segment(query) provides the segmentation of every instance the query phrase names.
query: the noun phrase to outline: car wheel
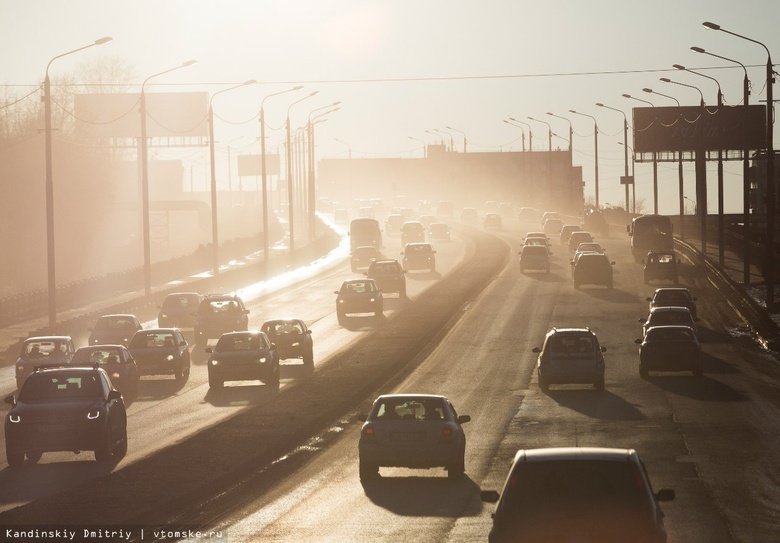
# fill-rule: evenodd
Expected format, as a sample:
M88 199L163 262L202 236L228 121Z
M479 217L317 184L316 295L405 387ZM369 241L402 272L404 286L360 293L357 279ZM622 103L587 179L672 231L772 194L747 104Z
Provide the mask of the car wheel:
M25 453L25 455L29 463L34 464L35 464L40 460L42 456L42 452L36 451L38 452L31 452L29 451ZM10 466L10 461L9 464Z
M361 480L369 480L377 478L379 475L379 468L376 464L372 464L365 461L361 458L359 461L359 476Z
M222 388L224 384L224 381L220 380L215 377L211 376L210 374L208 378L209 388Z
M179 382L185 382L187 379L189 375L189 365L185 366L183 364L175 374L175 379Z
M114 458L120 459L124 457L127 453L128 447L128 442L127 431L125 427L125 429L121 441L117 444L115 450L114 448L113 454Z
M14 468L22 466L24 463L25 453L17 451L11 451L6 448L6 454L7 460L9 467Z
M103 443L99 447L94 450L95 458L97 462L109 462L112 458L112 446L110 432L110 428L107 428L106 433L103 439Z
M447 468L447 476L449 480L455 480L463 476L465 472L465 453L461 453L461 454L456 462Z
M643 379L647 379L649 376L649 372L645 366L641 364L640 363L639 371L640 377Z
M595 386L596 390L601 391L605 390L605 380L603 376L601 378L594 383L594 388Z
M399 291L399 298L405 298L407 297L406 288L404 285Z
M278 390L280 386L280 367L277 365L269 380L266 384L274 390Z
M309 350L304 354L303 358L303 362L305 366L313 367L313 350Z
M339 324L342 325L343 325L344 322L346 317L346 314L342 312L338 311L337 312L337 319Z
M539 383L540 389L544 392L548 392L549 390L549 385L548 381L544 378L540 376L539 379Z

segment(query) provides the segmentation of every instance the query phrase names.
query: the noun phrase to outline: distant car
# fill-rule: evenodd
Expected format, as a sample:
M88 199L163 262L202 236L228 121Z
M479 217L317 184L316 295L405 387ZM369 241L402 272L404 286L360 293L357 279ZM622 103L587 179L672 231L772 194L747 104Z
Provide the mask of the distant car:
M428 238L433 241L450 241L451 237L450 230L448 225L444 223L432 223L428 228Z
M313 366L313 344L312 333L303 320L294 318L268 320L260 327L272 343L276 345L276 349L281 360L296 358L302 359L305 366Z
M131 354L136 363L140 375L174 375L177 381L184 382L189 378L191 365L190 348L181 331L174 328L158 328L138 331L133 337L128 347Z
M560 232L560 243L563 245L568 245L569 238L573 232L582 230L579 225L572 225L568 224L563 226Z
M559 213L551 211L547 211L542 214L540 223L543 228L545 223L548 219L560 219Z
M222 388L225 381L234 381L257 380L262 381L267 386L278 389L280 382L279 354L275 346L264 332L256 331L227 332L221 336L214 347L207 347L206 352L210 354L208 365L208 380L210 388Z
M381 316L383 312L383 295L376 282L372 279L351 279L343 282L340 289L333 293L337 295L336 302L336 310L338 322L342 323L348 314L365 313L373 313L377 317Z
M548 249L545 245L540 244L538 245L524 245L519 253L519 264L521 273L524 273L528 270L542 270L549 274L550 270L550 253Z
M674 500L675 494L670 488L654 492L645 467L635 450L585 447L557 448L519 450L515 455L501 493L494 490L481 491L482 501L497 504L488 541L494 543L521 541L528 542L620 542L666 543L667 536L663 521L664 515L658 502Z
M538 220L538 214L537 210L531 207L521 207L518 213L518 219L523 222L534 222Z
M16 398L12 395L5 398L5 402L12 406L5 419L5 441L7 462L12 469L22 465L26 456L30 463L37 463L45 452L93 450L97 462L105 462L123 457L127 451L127 413L121 393L113 387L104 369L92 367L60 367L56 368L39 368L29 375Z
M447 200L443 200L438 202L436 209L436 214L441 217L450 217L454 216L454 206L453 202Z
M388 215L388 216L385 222L385 232L389 235L399 235L401 232L401 228L405 221L403 216L399 213L395 213Z
M232 331L248 331L248 316L249 312L240 296L233 294L212 294L204 297L198 309L194 330L196 343L204 343L213 338L218 338L224 333Z
M431 224L438 222L436 217L434 215L426 214L420 216L419 222L421 222L425 229L429 228Z
M642 261L644 268L643 274L644 278L644 283L647 284L651 281L662 281L666 280L671 281L675 284L679 283L678 268L679 259L677 259L674 252L656 252L650 251Z
M202 299L201 295L195 292L180 292L176 293L168 294L159 308L158 319L158 326L162 328L172 328L189 329L194 327L198 308Z
M682 287L668 287L656 289L653 296L645 299L649 302L649 311L655 307L674 306L687 307L691 313L692 317L696 320L697 316L697 306L696 304L697 298L692 296L688 288Z
M358 209L358 217L369 218L376 218L375 209L370 205L368 206L363 206Z
M647 330L655 326L670 325L688 326L698 335L698 329L696 321L687 307L677 306L665 306L661 307L655 307L651 309L646 319L639 318L639 322L643 324L643 337L647 334Z
M502 229L502 216L498 213L487 213L483 220L483 227L490 229Z
M347 209L335 209L333 213L334 213L334 222L337 224L349 224L349 213Z
M489 213L497 213L498 211L498 203L493 200L489 200L485 202L484 207L484 211L486 214Z
M588 253L592 253L605 254L604 249L597 243L594 242L590 243L582 243L577 247L571 260L570 261L571 268L573 273L574 267L582 254Z
M543 231L546 235L550 235L559 234L563 226L562 220L557 218L551 218L544 221Z
M424 242L425 240L425 228L421 222L417 221L406 221L401 228L401 246L404 246L409 243Z
M585 212L581 225L583 230L598 233L603 236L609 235L609 226L603 213L594 209L591 209Z
M99 317L91 329L88 341L88 345L119 344L127 345L135 332L142 329L142 325L136 316L131 314L111 314Z
M590 243L595 241L590 232L584 231L575 231L570 234L567 242L569 251L575 251L580 244L585 243Z
M398 293L400 298L406 298L406 283L405 272L400 263L394 259L385 259L373 261L365 274L369 278L375 280L383 294L390 293Z
M634 342L640 345L639 352L640 363L639 371L641 378L647 378L650 371L690 371L699 378L703 374L702 349L695 332L688 326L663 325L649 328L643 339L638 339Z
M138 397L139 372L135 361L125 345L98 345L79 348L75 353L69 365L74 366L92 367L96 365L107 372L113 386L119 390L126 399L132 400Z
M402 264L403 269L407 271L414 270L427 270L432 273L436 270L435 251L429 243L411 243L406 245L401 255L403 255Z
M368 415L360 419L364 421L361 431L359 443L359 474L362 481L378 477L380 467L401 467L421 469L444 467L450 480L460 479L465 470L465 459L466 437L461 425L472 420L466 415L458 415L450 401L444 396L424 394L391 394L378 397L374 402Z
M72 358L76 349L71 336L38 336L28 338L22 343L21 350L15 364L15 374L17 390L21 387L27 376L32 373L35 367L41 365L61 365L68 364Z
M588 328L554 328L547 333L542 348L537 347L531 352L538 353L537 364L537 373L540 389L546 392L551 384L591 384L598 390L603 390L605 386L605 363L603 355L607 348L600 346L597 335Z
M355 248L350 255L350 265L352 273L367 269L372 261L382 258L382 253L376 247L368 245L370 246L360 246Z
M503 217L513 217L515 210L514 204L507 202L500 202L498 209L498 213Z
M586 284L595 285L603 285L610 289L614 287L613 272L612 266L615 264L608 259L607 255L598 253L582 253L574 263L572 271L574 288L578 288L582 285Z
M463 222L473 223L477 223L479 219L477 209L468 207L467 208L463 208L461 212L461 216L460 220Z

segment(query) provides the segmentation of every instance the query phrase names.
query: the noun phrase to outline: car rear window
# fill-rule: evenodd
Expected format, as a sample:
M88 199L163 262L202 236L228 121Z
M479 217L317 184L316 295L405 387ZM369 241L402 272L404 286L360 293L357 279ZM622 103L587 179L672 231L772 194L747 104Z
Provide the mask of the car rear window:
M260 346L259 336L253 335L223 335L218 341L215 350L219 352L230 352L243 351L258 350Z
M373 418L377 420L443 420L445 412L443 402L439 399L391 399L382 401L378 404Z
M592 336L586 335L579 335L557 334L552 338L551 345L551 352L561 354L592 353L594 349L594 341Z
M130 348L147 348L168 347L172 347L175 345L173 333L167 332L137 332L133 337L130 344Z
M93 373L60 373L44 372L31 374L25 382L20 392L19 400L26 403L44 402L65 400L94 398L100 394L101 388L98 376Z

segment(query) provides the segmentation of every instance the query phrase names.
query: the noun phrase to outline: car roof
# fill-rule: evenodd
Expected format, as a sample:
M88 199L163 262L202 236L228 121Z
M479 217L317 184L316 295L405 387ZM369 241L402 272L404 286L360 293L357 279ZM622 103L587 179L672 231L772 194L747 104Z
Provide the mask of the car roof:
M303 319L291 317L288 317L284 318L278 318L266 320L263 324L264 327L266 324L281 323L299 322L303 322Z
M657 294L665 292L683 292L689 294L690 294L690 290L686 287L664 287L656 289L654 294Z
M660 325L656 326L648 327L648 333L653 330L678 330L683 329L687 331L691 331L693 330L690 326L682 325ZM694 333L693 337L696 337Z
M684 312L690 314L690 309L686 307L680 306L664 306L660 307L653 307L650 311L650 313L673 312Z
M446 397L442 395L428 394L420 394L404 393L402 394L390 394L380 395L375 401L391 399L436 399L448 401Z
M579 335L596 335L591 329L586 327L582 328L573 328L575 327L567 328L561 328L553 327L548 333L548 335L556 334Z
M72 341L72 338L69 336L35 336L24 339L24 343L32 342L49 341Z
M218 300L232 300L241 299L239 295L233 294L208 294L204 296L203 301Z
M396 259L377 259L372 261L371 266L379 265L384 264L396 264L400 265L399 261Z
M410 243L406 244L406 247L412 246L413 247L419 247L421 246L432 247L430 243L422 242L413 242L415 243Z
M119 344L99 344L97 345L93 345L83 346L76 349L76 352L81 351L106 350L107 349L126 349L126 346Z
M121 314L117 313L119 314L111 314L101 315L98 319L121 318L134 318L132 319L138 318L133 314Z
M554 461L577 460L595 460L619 462L629 462L633 458L639 457L634 449L607 448L603 447L556 447L554 448L522 449L517 451L514 458L515 462L521 461L526 462Z
M220 337L229 336L227 337L240 336L254 336L265 335L265 332L257 330L248 330L246 331L234 331L223 333Z
M166 328L151 328L139 330L138 332L145 333L172 333L178 329L174 327L170 327Z
M174 293L170 293L165 297L186 296L195 296L199 297L201 296L199 293L195 292L176 292Z
M353 279L348 279L343 281L342 285L348 284L363 283L376 283L374 279L368 278L355 278Z

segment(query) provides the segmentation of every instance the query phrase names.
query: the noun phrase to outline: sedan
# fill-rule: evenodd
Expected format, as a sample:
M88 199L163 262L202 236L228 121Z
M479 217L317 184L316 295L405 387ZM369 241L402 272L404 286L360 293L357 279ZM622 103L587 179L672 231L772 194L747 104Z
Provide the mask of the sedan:
M359 417L363 420L359 444L359 472L361 481L378 477L380 467L400 467L426 469L441 467L447 470L448 478L453 480L462 476L465 470L465 457L466 437L461 425L471 420L467 415L458 415L449 400L443 396L423 394L394 394L381 396L375 400L368 415Z
M109 376L113 385L121 392L126 399L136 399L138 394L139 373L135 362L127 347L123 345L99 345L82 347L77 350L70 362L71 366L98 367L104 369Z
M133 337L129 346L130 353L136 362L140 375L174 375L177 380L183 382L188 379L190 372L190 348L180 330L173 328L160 328L138 331Z
M258 380L271 387L278 389L280 378L279 354L275 346L264 332L256 331L242 331L226 333L222 335L213 349L209 346L205 351L211 355L208 362L208 379L210 388L222 388L225 381Z
M702 349L694 331L689 326L655 326L648 329L644 339L636 339L635 343L640 344L639 353L640 360L639 371L641 378L647 378L650 371L690 371L699 378L703 374L702 361Z

